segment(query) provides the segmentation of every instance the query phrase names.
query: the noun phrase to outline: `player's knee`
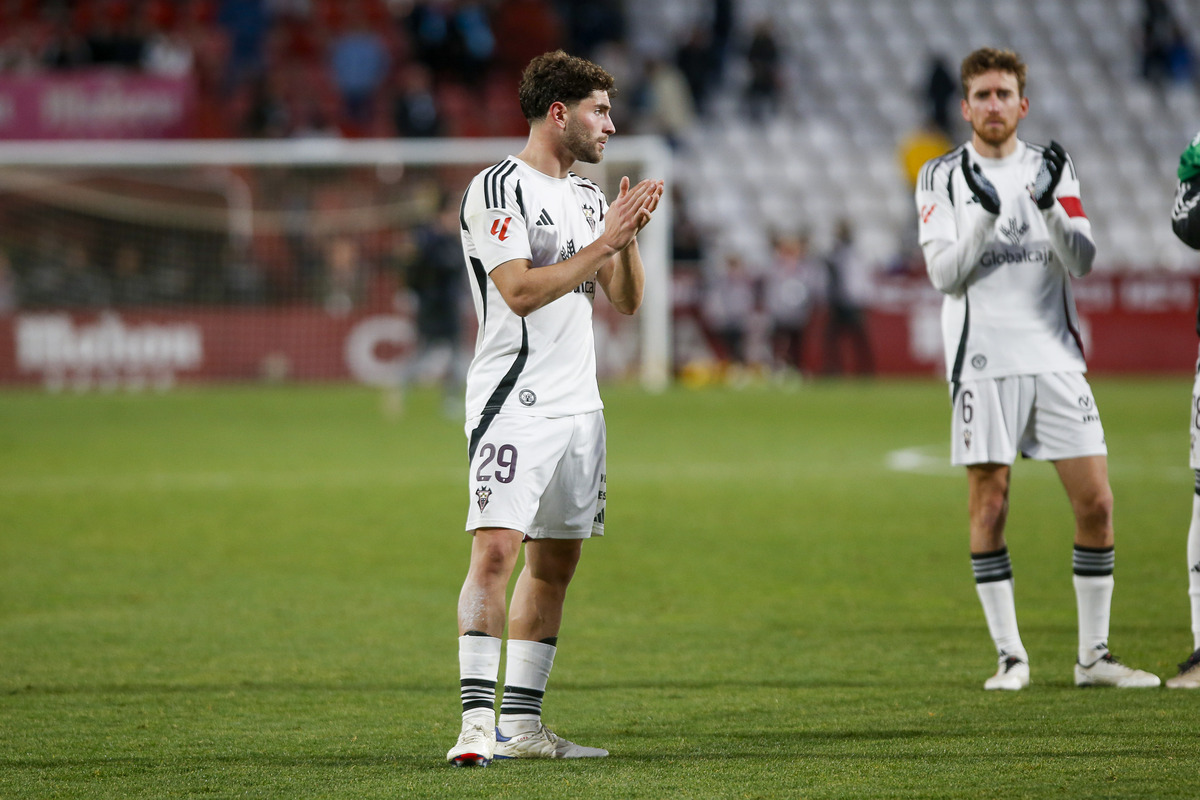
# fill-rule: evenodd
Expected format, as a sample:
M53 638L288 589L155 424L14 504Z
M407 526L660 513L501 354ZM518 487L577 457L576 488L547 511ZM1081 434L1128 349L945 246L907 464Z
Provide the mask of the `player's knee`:
M1076 500L1075 506L1077 519L1081 527L1092 530L1106 529L1111 527L1114 501L1111 489L1105 486L1089 492Z

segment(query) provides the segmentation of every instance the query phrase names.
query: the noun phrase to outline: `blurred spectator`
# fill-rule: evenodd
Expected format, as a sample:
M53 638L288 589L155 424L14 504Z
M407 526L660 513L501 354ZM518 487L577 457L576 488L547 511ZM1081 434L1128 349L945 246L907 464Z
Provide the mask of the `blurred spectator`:
M91 28L86 38L92 64L98 65L137 68L142 62L145 39L138 26L131 0L108 0L94 17Z
M958 104L954 102L961 92L960 85L948 65L944 56L937 54L931 56L924 92L927 119L946 137L955 138L954 110Z
M358 242L352 237L343 235L335 238L328 244L326 252L326 266L324 296L324 307L331 314L344 315L359 305L363 300L367 275L367 271L362 259Z
M676 52L676 63L688 85L696 112L703 114L709 94L718 81L719 65L709 29L701 25L697 25L692 28Z
M681 137L696 124L696 115L690 91L680 69L670 62L654 56L645 61L642 82L635 94L635 102L639 115L638 132L664 136L673 147L677 146Z
M150 304L153 300L153 286L149 276L145 273L142 251L133 245L126 243L117 248L113 258L112 302L117 306L142 306Z
M196 291L194 263L184 242L178 239L171 239L165 245L160 256L149 271L155 300L170 303L182 303L195 299L192 293Z
M874 370L873 356L864 318L864 307L869 300L872 286L867 266L855 248L853 227L849 221L843 220L837 224L834 245L825 259L827 277L826 294L829 315L826 329L824 370L826 374L840 374L843 370L842 341L847 339L855 356L856 371L862 374L871 374Z
M111 288L104 276L91 261L88 252L82 244L72 243L67 246L63 263L63 275L57 302L62 305L73 307L100 307L109 305L111 301Z
M781 64L781 51L770 23L763 20L756 26L746 51L746 57L750 72L749 82L745 92L749 115L753 119L761 121L777 113L779 109L782 84L780 68Z
M1144 79L1160 87L1165 84L1171 76L1171 52L1177 37L1178 25L1167 0L1142 0L1142 11L1140 36L1141 64L1141 72Z
M442 134L443 125L433 88L432 76L428 68L418 63L410 63L398 70L396 77L396 91L393 103L393 124L397 135L405 137L435 137Z
M369 22L358 5L351 5L345 30L333 38L329 47L329 62L334 81L341 96L346 117L356 126L366 126L373 116L376 96L381 88L390 68L390 56L381 36L371 28Z
M735 19L734 12L734 0L712 0L711 35L712 54L714 61L713 85L719 85L724 78L725 65L733 35Z
M147 39L143 52L141 66L146 73L166 77L183 77L191 74L193 68L194 56L190 42L176 28L166 28L154 32Z
M558 15L564 22L566 30L566 48L571 54L594 60L594 53L601 44L624 40L626 32L624 11L620 0L556 0L554 4Z
M415 231L414 251L405 268L404 281L416 304L417 345L415 351L403 364L397 396L390 401L393 413L402 410L404 394L417 380L431 374L441 374L443 410L449 415L462 412L460 398L466 365L461 340L461 307L464 274L458 204L453 198L448 198L434 220Z
M562 22L548 0L508 0L496 7L493 18L493 25L496 41L496 64L509 77L518 77L530 60L536 56L562 47L565 41L564 28Z
M739 369L747 363L746 340L751 318L755 309L756 288L754 279L749 273L741 256L731 252L726 257L720 273L705 286L702 312L706 325L716 338L721 350L720 356L723 363Z
M773 364L778 374L809 374L804 362L804 340L819 291L821 265L811 256L809 235L803 233L795 235L778 235L774 238L772 260L764 291L766 309L770 323Z
M476 84L485 78L496 48L496 39L486 6L475 0L417 0L406 18L415 49L417 60L431 68L438 79L447 78L467 84Z
M266 299L267 279L262 269L256 264L248 247L231 247L227 248L225 260L225 294L231 302L241 304L260 304Z
M909 185L910 189L915 189L921 167L928 161L949 152L955 145L947 136L943 129L932 119L927 119L923 125L909 133L898 145L897 156Z
M62 13L55 15L50 32L40 50L38 60L42 66L57 70L67 70L85 66L91 62L91 52L86 40L71 22L67 14Z
M227 90L257 76L262 71L264 44L271 22L265 0L227 0L221 2L216 14L216 20L229 37L229 53L225 83Z
M0 317L12 314L18 307L20 303L20 294L16 272L13 268L8 253L0 248Z

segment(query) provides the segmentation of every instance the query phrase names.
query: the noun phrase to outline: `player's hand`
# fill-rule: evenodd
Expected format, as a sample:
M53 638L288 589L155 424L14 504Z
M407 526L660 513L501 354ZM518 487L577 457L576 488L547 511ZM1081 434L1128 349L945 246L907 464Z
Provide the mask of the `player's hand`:
M1055 201L1054 193L1061 179L1067 159L1067 154L1061 145L1052 139L1050 143L1043 153L1043 161L1033 183L1030 188L1030 195L1040 209L1046 210L1052 207Z
M610 206L605 223L605 234L617 249L623 249L631 243L636 235L650 220L662 197L664 186L663 181L646 179L631 187L628 177L622 177L618 196Z
M1000 214L1000 197L994 185L983 174L978 164L972 165L966 148L963 148L961 161L963 173L968 186L984 210L992 214Z

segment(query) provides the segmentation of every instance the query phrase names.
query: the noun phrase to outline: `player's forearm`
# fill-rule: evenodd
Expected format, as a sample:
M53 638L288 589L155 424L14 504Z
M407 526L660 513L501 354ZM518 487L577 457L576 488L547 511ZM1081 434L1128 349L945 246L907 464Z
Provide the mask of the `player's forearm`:
M1052 246L1059 260L1072 277L1084 277L1092 270L1096 249L1090 230L1090 222L1083 216L1071 217L1059 203L1055 203L1052 207L1044 212Z
M625 248L617 253L599 272L597 277L608 298L616 310L623 314L634 314L640 306L644 292L645 274L636 239Z
M968 279L975 269L986 246L995 219L994 215L981 213L976 225L957 240L932 240L923 244L922 249L930 279L935 288L946 294L960 295Z
M528 261L514 262L497 267L493 274L493 279L511 310L516 314L523 317L572 292L586 281L594 279L597 273L612 256L612 250L598 241L580 250L576 255L563 261L542 267L533 267Z
M1176 236L1189 247L1200 250L1200 182L1185 181L1180 183L1177 193L1172 213L1172 228Z

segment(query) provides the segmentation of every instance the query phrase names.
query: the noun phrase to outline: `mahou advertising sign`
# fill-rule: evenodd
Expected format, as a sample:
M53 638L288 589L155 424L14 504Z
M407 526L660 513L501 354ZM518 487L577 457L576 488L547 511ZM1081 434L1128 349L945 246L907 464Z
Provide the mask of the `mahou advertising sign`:
M62 311L21 313L0 321L0 384L40 384L49 389L166 388L178 382L269 380L345 380L380 386L394 382L415 341L411 320L395 314L362 313L335 316L318 308L283 309L108 312L88 313Z
M103 71L63 74L0 75L0 140L148 139L181 138L193 135L195 102L193 82L187 77L166 77Z

